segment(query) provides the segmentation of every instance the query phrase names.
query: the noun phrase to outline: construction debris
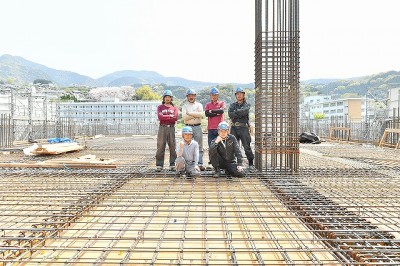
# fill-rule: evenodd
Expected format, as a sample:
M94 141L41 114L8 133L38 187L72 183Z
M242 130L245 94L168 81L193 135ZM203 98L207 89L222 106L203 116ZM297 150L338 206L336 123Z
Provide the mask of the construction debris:
M53 155L58 154L75 151L83 150L84 148L85 147L75 142L71 142L73 143L62 143L42 144L36 143L34 144L30 147L24 149L24 154L29 155Z
M0 163L0 167L11 168L115 168L118 166L111 164L117 160L113 159L96 159L96 156L89 154L89 155L82 156L75 159L55 159L32 163Z

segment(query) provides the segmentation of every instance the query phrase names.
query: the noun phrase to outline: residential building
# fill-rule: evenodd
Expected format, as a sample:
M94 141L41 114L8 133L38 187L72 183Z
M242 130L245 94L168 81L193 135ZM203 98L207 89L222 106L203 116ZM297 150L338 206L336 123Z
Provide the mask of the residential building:
M100 102L64 102L59 104L59 108L60 118L70 119L72 121L84 124L95 123L115 124L150 123L157 123L157 106L161 103L158 101L139 101L121 102L115 98L112 99L108 98Z
M337 99L333 100L330 96L314 96L306 97L303 102L302 106L300 108L302 111L302 118L313 120L317 115L323 114L324 119L334 119L352 121L365 121L366 116L370 117L374 115L374 111L372 103L373 100L368 98L355 98Z
M3 89L0 94L0 114L12 114L14 119L19 120L26 120L30 119L38 121L54 121L56 114L56 108L57 100L59 96L59 92L55 91L47 91L37 92L33 89L21 90L17 92L9 90Z
M399 117L400 115L400 88L394 88L389 90L388 109L388 117L392 118L395 117Z

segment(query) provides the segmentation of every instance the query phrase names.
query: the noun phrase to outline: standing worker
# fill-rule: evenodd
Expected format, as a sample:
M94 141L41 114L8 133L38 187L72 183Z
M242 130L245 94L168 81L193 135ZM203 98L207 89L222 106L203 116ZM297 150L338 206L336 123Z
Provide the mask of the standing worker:
M162 104L157 107L158 118L160 122L157 139L156 165L156 171L160 172L163 168L164 164L165 150L167 142L168 144L170 155L169 160L170 166L170 170L175 171L175 161L177 157L176 151L175 128L175 124L178 118L178 109L174 106L173 102L173 96L171 90L165 90L163 93L163 97Z
M186 97L188 102L182 106L182 116L185 126L191 127L193 132L193 139L198 143L199 147L199 159L198 164L201 171L205 171L205 167L203 165L203 134L201 124L201 120L203 116L203 107L201 103L195 101L196 97L196 92L192 89L188 89L186 93Z
M219 91L216 87L212 87L210 91L210 97L211 101L205 105L205 114L207 118L208 116L208 145L210 148L211 141L217 137L218 135L218 124L223 121L224 121L224 110L226 109L226 105L224 101L219 101Z
M199 144L193 138L193 132L194 134L193 128L189 126L182 127L182 134L183 140L179 144L177 148L176 170L182 177L186 177L190 178L195 177L200 177L200 170L198 165L199 159Z
M249 170L253 171L256 170L253 164L254 159L254 155L252 151L250 146L251 140L250 130L249 117L250 104L246 101L244 88L238 87L236 90L235 95L237 102L231 103L228 112L230 118L232 123L231 130L231 134L235 136L238 142L241 141L248 161L249 166Z
M244 175L242 167L242 156L237 139L233 135L229 134L230 127L227 122L223 121L218 126L218 136L211 142L210 149L210 157L211 163L215 170L214 177L220 177L220 170L224 169L227 174L237 177L243 177Z

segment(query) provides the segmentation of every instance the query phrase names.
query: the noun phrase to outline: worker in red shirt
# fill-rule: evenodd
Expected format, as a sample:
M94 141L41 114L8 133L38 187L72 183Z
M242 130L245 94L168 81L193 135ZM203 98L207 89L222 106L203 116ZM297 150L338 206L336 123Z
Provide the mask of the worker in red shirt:
M169 159L170 167L170 171L175 171L175 161L177 157L176 151L175 128L175 124L178 118L178 109L174 106L173 102L173 96L171 90L165 90L163 93L163 97L162 104L157 107L157 112L160 123L157 138L156 166L156 171L160 172L163 168L164 164L165 150L167 142L168 144L170 155Z
M218 126L220 122L224 121L224 110L226 109L226 105L224 101L219 101L219 92L218 88L214 87L210 89L210 99L211 101L205 105L205 114L208 119L208 147L210 148L211 141L215 139L218 135ZM211 161L209 161L209 166L206 168L211 168Z
M224 112L226 108L226 106L225 102L221 101L219 101L219 91L216 87L212 87L210 91L210 97L211 101L205 105L205 114L208 119L208 146L210 146L211 141L217 137L218 135L218 126L220 122L224 121Z

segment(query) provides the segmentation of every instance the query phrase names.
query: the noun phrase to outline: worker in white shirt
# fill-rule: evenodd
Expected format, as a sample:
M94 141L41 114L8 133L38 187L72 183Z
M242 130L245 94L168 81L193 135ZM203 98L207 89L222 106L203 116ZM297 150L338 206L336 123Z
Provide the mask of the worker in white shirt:
M192 89L188 89L186 93L187 102L182 106L182 116L185 126L190 126L193 130L193 138L199 145L199 160L198 165L200 170L204 172L205 168L203 165L203 134L201 125L201 121L204 114L203 107L201 103L195 101L196 99L196 92Z
M177 158L175 162L176 164L176 170L179 175L183 177L191 178L200 176L200 170L198 166L199 154L199 146L197 142L193 138L193 130L191 126L186 126L182 128L182 141L178 144L177 149Z

